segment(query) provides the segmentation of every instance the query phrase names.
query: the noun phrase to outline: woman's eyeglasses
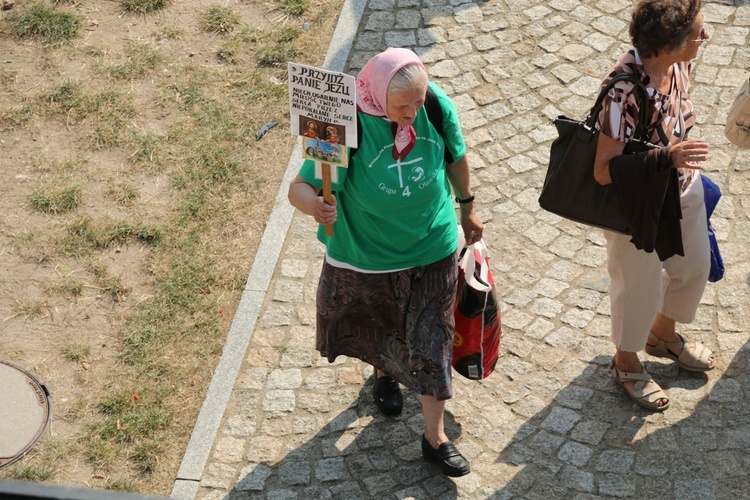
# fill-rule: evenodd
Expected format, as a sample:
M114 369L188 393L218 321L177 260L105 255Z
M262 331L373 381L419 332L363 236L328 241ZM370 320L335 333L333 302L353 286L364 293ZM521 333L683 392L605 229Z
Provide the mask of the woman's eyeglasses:
M707 31L705 26L704 26L701 31L699 36L701 37L699 39L691 40L692 42L701 43L705 42L708 39L709 35Z

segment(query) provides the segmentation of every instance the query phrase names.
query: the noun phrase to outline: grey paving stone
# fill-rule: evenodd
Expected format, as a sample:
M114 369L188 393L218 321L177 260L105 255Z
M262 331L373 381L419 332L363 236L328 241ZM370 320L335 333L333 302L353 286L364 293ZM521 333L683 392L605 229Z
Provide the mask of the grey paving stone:
M716 484L713 480L705 479L695 479L686 481L679 480L675 481L675 497L678 498L688 500L712 500L716 498Z
M384 33L384 39L387 45L391 47L407 47L416 45L416 34L412 31L403 30L399 31L388 31Z
M604 422L589 420L586 420L579 422L571 432L571 438L577 441L595 446L599 444L610 425Z
M563 467L562 478L563 484L568 487L577 491L588 492L594 491L594 477L592 473L570 466Z
M739 401L743 396L743 388L737 380L725 378L717 381L711 389L711 391L708 396L710 401L715 401L723 403Z
M568 433L582 417L576 412L567 408L553 407L550 413L542 423L541 428L563 435Z
M557 456L559 459L576 467L583 467L587 465L593 452L591 448L576 442L567 442L561 447Z
M365 27L365 31L373 31L384 32L393 27L395 22L395 13L391 12L373 12L367 20Z
M461 71L459 67L451 60L445 60L439 62L428 69L430 75L434 77L443 78L451 78L457 76Z
M205 488L216 488L231 489L234 485L237 472L234 466L218 463L210 463L206 468L200 482L201 486Z
M200 498L200 500L221 500L225 498L227 494L227 492L223 490L207 490L203 490L199 490L194 498ZM183 498L178 496L173 492L171 496L174 498ZM207 492L204 494L202 494L202 491Z
M277 438L264 435L255 435L249 442L246 454L246 458L249 462L256 463L263 461L267 461L272 462L278 458L282 451L283 445L283 441Z
M632 498L636 493L636 483L637 479L631 475L605 474L599 480L599 493L603 495L621 498Z
M283 368L298 367L307 367L312 366L312 354L309 349L290 347L283 350L280 357L279 366Z
M546 455L551 455L565 442L565 438L545 431L540 431L532 437L528 442L529 447Z
M275 285L275 288L273 296L273 300L279 302L298 302L302 301L303 295L302 284L298 282L289 280L278 280Z
M347 479L348 473L343 458L327 458L319 461L315 464L315 479L322 482Z
M268 377L266 385L266 389L296 389L302 385L302 372L298 369L288 369L284 370L275 370L271 371Z
M533 364L518 360L507 360L501 368L502 372L507 376L512 379L516 379L527 373L531 372L534 368Z
M420 27L421 23L421 14L418 10L406 9L400 9L396 17L395 26L396 30L412 29L416 29Z
M398 484L392 476L391 474L379 474L377 475L364 477L362 480L366 487L368 492L371 497L380 497L385 492L398 486Z
M267 497L268 500L289 500L298 498L298 494L294 491L286 489L279 489L273 490L268 492Z
M236 436L250 436L256 431L257 419L255 415L247 414L237 414L228 417L226 423L226 432L231 435Z
M232 463L240 461L243 454L245 443L244 439L240 439L229 436L219 438L214 451L214 458L220 463Z
M545 342L553 347L571 349L576 349L581 342L582 338L582 334L575 330L566 327L562 327L546 336L545 338ZM554 302L555 308L559 313L563 306L558 302ZM543 316L552 317L547 314L543 314Z
M248 466L242 469L239 476L239 479L235 486L235 489L241 492L246 491L263 491L267 479L272 475L272 469L266 465L262 464L258 464Z
M263 410L267 412L290 412L295 410L295 393L290 390L274 390L266 392L263 401Z
M280 481L284 484L290 486L306 485L309 484L311 477L311 467L309 462L297 461L293 461L285 461L279 466L278 471Z
M315 295L324 249L315 239L316 224L308 217L295 214L258 323L202 479L198 497L225 495L236 481L236 493L259 498L576 498L647 498L654 490L678 498L735 498L743 495L743 473L750 465L750 404L747 397L748 335L747 305L750 295L743 277L750 272L750 223L744 220L750 212L750 153L728 145L722 131L724 117L750 66L750 52L742 50L750 37L750 6L707 2L702 8L712 36L694 63L690 91L699 119L694 131L711 143L711 156L703 169L722 185L724 197L712 219L730 267L723 282L709 284L694 324L679 326L691 339L706 342L718 356L719 366L706 380L677 369L673 363L647 358L649 369L669 392L674 404L665 414L655 415L635 407L605 372L612 355L605 242L601 231L567 221L541 210L537 203L556 130L549 121L560 114L583 118L602 79L628 42L629 0L509 0L502 2L475 2L464 0L379 0L360 5L350 4L362 11L362 22L354 21L346 72L353 75L370 57L390 44L415 48L431 75L455 100L464 131L478 200L476 211L487 225L485 233L502 308L504 344L496 372L481 382L454 379L455 397L448 402L448 431L472 463L473 474L453 481L422 460L418 441L425 428L417 395L405 389L405 412L395 419L380 416L369 394L372 369L344 356L330 364L315 351Z
M597 471L618 473L623 474L628 473L631 469L635 459L635 452L627 450L604 450L599 457L596 466Z

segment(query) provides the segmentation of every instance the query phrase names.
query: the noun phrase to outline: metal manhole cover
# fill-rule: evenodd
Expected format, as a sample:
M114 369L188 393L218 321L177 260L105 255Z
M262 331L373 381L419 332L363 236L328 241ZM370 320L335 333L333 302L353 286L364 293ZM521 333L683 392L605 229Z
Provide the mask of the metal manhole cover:
M44 433L50 423L51 415L50 393L47 388L32 375L21 368L9 362L0 360L0 469L9 465L20 459L34 446Z

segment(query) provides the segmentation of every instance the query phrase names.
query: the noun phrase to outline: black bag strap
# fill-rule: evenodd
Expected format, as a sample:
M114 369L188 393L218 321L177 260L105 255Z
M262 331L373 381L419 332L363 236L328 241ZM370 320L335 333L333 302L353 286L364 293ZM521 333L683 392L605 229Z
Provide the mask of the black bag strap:
M586 122L587 128L593 129L601 111L604 99L607 95L610 89L617 83L623 81L628 81L633 83L639 94L640 101L638 122L637 122L633 139L644 142L648 142L647 132L646 128L648 124L650 103L648 92L642 82L634 75L630 73L619 73L612 78L599 94L595 104L592 108Z
M439 99L433 90L428 86L426 94L424 107L429 120L440 136L444 138L443 129L443 124L444 118L443 111L440 105ZM362 129L359 117L359 113L357 111L357 134L358 144L362 142ZM454 163L453 157L447 147L444 147L444 158L448 165ZM349 155L350 159L357 153L357 148L350 148Z

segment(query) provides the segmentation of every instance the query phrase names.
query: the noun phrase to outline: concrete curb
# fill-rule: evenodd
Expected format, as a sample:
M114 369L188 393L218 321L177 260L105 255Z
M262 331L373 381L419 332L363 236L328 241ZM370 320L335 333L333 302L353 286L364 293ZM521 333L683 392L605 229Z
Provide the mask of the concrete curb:
M291 181L298 172L301 155L301 148L298 143L293 150L275 200L273 209L248 276L242 296L228 334L222 354L217 365L186 450L171 493L172 499L193 499L197 492L200 480L242 363L279 257L282 247L279 243L287 234L295 209L288 203L287 192ZM345 0L324 63L325 68L335 71L343 71L365 8L366 0Z

